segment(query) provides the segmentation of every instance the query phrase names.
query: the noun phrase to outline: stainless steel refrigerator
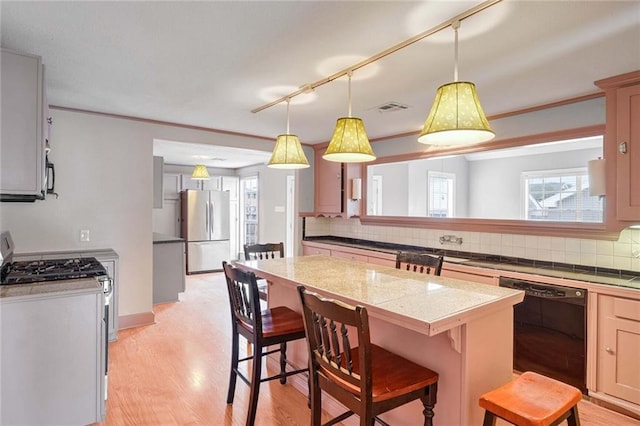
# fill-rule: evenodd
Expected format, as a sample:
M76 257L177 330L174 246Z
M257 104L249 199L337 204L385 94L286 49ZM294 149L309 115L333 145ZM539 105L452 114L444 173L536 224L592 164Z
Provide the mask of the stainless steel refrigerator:
M228 260L230 251L230 227L229 214L230 210L229 191L218 191L186 190L181 193L181 233L187 244L187 273L222 270L222 260Z

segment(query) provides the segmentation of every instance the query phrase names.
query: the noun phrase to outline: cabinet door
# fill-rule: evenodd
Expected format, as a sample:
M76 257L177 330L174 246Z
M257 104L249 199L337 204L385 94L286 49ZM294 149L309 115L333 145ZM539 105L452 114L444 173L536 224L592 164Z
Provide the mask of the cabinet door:
M222 176L222 191L230 191L230 201L238 200L239 186L239 177L235 176Z
M307 246L303 246L303 254L304 256L313 255L327 255L327 256L331 255L331 251L328 249Z
M640 405L640 364L638 356L640 352L640 301L606 296L602 296L599 301L601 308L599 335L598 361L599 369L599 389L608 394Z
M20 195L43 195L44 186L45 153L42 120L44 112L42 106L43 82L43 71L40 57L15 53L3 49L1 53L1 100L2 120L0 144L1 155L0 160L0 193Z
M210 180L206 180L202 181L202 186L201 186L203 190L222 190L222 178L219 176L211 176Z
M343 185L342 164L323 160L320 155L316 155L316 160L315 204L315 211L323 213L334 213L338 214L343 212Z
M448 278L452 278L464 281L498 286L499 282L499 278L491 276L480 275L457 271L448 270L443 267L441 272L441 276Z
M179 193L181 189L181 175L176 173L164 173L163 178L163 194L164 200L170 199L175 200L179 199Z
M618 146L616 171L617 175L617 218L621 220L640 220L640 166L640 119L640 84L633 86L617 89L617 142Z
M355 261L363 262L367 262L368 261L368 257L363 255L356 254L337 250L331 250L331 256L343 258Z

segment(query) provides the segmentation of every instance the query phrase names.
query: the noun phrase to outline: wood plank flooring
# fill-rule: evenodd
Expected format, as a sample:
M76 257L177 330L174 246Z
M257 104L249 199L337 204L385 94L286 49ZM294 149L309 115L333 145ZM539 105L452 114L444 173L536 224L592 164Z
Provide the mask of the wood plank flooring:
M238 379L234 404L226 405L230 354L230 316L224 279L221 273L187 276L187 291L180 296L180 302L154 306L157 324L119 331L119 341L110 344L109 390L106 421L102 425L245 425L249 388ZM277 380L261 384L256 426L309 425L309 411L307 407L307 398L290 384L282 385ZM579 406L582 426L640 426L639 421L584 401ZM446 425L436 414L436 420L438 425Z

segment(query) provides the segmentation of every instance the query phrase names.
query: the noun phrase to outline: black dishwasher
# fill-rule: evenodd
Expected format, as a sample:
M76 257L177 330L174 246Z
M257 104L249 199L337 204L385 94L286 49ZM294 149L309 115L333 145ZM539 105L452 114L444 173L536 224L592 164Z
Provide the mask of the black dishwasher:
M586 313L587 291L582 289L509 278L500 278L500 286L525 291L524 301L514 307L514 371L533 371L556 379L576 387L586 394Z

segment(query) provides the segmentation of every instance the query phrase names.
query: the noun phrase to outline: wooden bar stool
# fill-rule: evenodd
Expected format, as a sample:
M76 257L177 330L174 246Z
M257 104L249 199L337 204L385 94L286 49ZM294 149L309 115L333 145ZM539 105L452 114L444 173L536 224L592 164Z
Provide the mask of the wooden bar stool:
M329 421L324 426L334 425L355 414L360 417L360 426L373 426L374 420L383 425L389 425L376 416L419 398L423 405L424 426L432 426L437 395L438 373L371 343L367 310L362 306L350 306L337 300L327 299L308 291L302 286L297 286L301 301L309 351L309 365L311 404L311 425L321 426L322 390L347 407L348 411Z
M566 419L569 426L580 426L577 404L582 398L582 393L577 388L533 372L526 372L510 382L481 396L478 404L485 409L484 426L494 425L497 417L519 426L544 426L557 425Z
M300 314L284 306L272 307L265 310L261 310L256 277L254 273L242 271L223 261L222 264L226 279L232 318L232 355L227 403L233 403L236 383L238 377L250 386L250 398L246 426L254 426L256 417L259 391L261 382L279 379L281 384L285 384L288 376L301 373L308 372L308 368L286 371L287 361L286 354L287 342L305 338L305 333L303 319ZM280 352L280 373L268 377L262 378L262 359L267 355ZM253 347L253 354L239 360L239 336L243 336ZM251 378L246 377L238 368L239 362L253 361ZM279 346L275 349L269 350L269 346Z

